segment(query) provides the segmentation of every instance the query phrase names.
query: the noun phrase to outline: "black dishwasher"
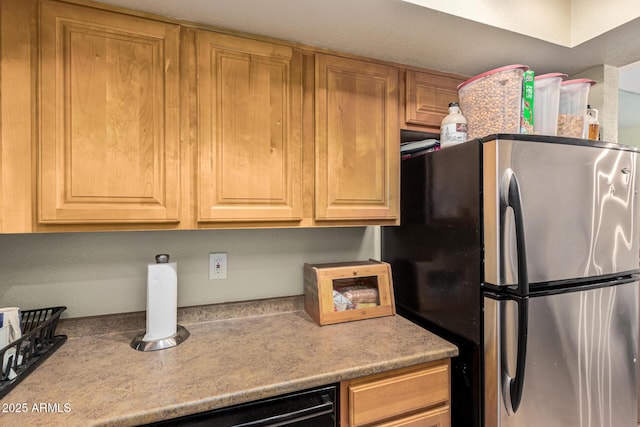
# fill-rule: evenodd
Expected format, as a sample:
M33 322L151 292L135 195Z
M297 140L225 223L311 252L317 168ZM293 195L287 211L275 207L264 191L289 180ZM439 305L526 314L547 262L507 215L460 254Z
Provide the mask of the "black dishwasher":
M196 414L149 424L145 426L200 426L223 427L265 427L269 426L314 427L337 427L337 385L333 385L311 389L229 407Z

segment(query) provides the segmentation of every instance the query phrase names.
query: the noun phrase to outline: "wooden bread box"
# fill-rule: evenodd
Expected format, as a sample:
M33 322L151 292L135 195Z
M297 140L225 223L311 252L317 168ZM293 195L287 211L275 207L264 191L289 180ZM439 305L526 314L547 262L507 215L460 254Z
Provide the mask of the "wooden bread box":
M395 306L393 292L391 269L389 263L373 260L319 264L304 264L304 302L305 310L320 326L325 325L377 317L395 315Z

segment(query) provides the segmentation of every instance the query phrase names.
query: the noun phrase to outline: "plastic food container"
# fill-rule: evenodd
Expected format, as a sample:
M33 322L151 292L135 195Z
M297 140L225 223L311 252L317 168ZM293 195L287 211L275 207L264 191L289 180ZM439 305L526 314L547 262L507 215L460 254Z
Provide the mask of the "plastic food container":
M564 81L561 85L560 90L557 135L576 138L583 138L584 133L586 113L588 102L589 88L597 82L589 79L575 79Z
M561 73L550 73L537 76L534 79L534 134L539 135L557 135L560 89L562 82L568 75Z
M526 65L514 64L487 71L464 82L457 87L461 110L467 121L468 140L496 133L520 133L523 73L530 68Z

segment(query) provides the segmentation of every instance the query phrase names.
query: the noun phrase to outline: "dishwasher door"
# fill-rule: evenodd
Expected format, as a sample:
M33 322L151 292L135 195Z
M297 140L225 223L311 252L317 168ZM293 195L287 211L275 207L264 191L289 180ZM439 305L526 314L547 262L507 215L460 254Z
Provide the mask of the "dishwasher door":
M225 408L149 424L146 426L194 426L237 427L273 427L278 426L301 427L337 427L337 385L332 385L298 392Z

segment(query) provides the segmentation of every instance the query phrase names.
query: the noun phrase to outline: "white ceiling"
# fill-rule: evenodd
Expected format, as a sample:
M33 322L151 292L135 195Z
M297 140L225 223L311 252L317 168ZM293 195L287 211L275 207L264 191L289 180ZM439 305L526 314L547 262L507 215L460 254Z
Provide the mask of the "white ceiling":
M620 68L620 89L627 92L620 99L637 102L635 94L640 94L640 18L630 19L628 14L616 22L625 22L609 31L594 30L589 40L572 47L543 40L554 40L553 35L540 32L534 37L413 4L408 0L98 0L99 2L143 11L193 23L198 23L256 34L409 65L470 76L501 66L516 63L527 65L537 73L562 72L570 76L603 64ZM604 7L599 1L593 9L605 7L610 11L627 13L634 11L623 5L631 0L609 0ZM640 116L629 111L620 111L620 126L637 127ZM488 6L498 7L523 0L482 0L482 3L466 3L476 8ZM579 7L596 0L563 0L557 3L562 8L568 2ZM540 10L552 10L553 0L538 1ZM515 19L513 15L502 22ZM625 109L636 111L636 107Z
M601 64L620 67L640 60L640 19L635 19L575 47L566 47L422 7L399 0L99 0L101 2L149 12L182 20L207 24L385 60L471 76L504 65L518 63L529 65L536 73L563 72L572 75Z

